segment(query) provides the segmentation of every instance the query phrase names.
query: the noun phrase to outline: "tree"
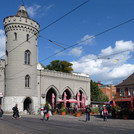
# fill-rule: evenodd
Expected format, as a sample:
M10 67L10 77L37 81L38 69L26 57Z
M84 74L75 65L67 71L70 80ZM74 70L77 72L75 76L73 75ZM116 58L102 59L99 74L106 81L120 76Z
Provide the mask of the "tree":
M48 65L46 67L47 69L52 70L63 72L68 73L72 73L73 70L72 67L73 64L66 61L55 60L53 61Z
M100 90L96 82L93 82L91 79L91 101L97 101L108 102L109 99L108 96L104 94L101 90L101 88Z

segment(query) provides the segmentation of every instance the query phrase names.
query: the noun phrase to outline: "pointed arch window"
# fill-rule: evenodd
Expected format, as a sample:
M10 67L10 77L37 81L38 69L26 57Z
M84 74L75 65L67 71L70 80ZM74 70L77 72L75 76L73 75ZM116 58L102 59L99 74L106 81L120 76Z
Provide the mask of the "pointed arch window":
M14 35L16 41L17 39L17 33L15 31Z
M27 34L26 37L26 41L29 41L29 34Z
M25 77L25 87L30 87L30 77L31 76L27 75Z
M26 50L25 53L25 64L29 65L30 63L30 54L31 54L29 50Z

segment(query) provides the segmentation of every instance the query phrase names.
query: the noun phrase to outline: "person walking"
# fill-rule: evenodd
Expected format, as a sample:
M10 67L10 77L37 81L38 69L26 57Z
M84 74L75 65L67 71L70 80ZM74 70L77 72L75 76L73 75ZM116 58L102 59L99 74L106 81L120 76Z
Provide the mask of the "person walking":
M1 107L1 104L0 106L0 119L3 119L3 111Z
M100 117L104 117L102 116L103 108L102 106L101 106L99 106Z
M86 108L86 121L89 121L90 119L90 113L91 111L90 106L89 104Z
M43 113L44 115L42 120L44 121L48 112L48 107L49 106L45 105Z
M104 121L107 121L108 113L108 111L105 106L103 112L103 117Z
M18 105L17 104L11 109L13 110L13 114L12 118L17 119L20 117L19 114Z

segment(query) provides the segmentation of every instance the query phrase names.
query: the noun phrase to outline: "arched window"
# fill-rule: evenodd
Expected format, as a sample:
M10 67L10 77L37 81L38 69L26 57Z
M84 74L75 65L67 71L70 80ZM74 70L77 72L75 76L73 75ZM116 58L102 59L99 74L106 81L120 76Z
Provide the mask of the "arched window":
M31 76L27 75L25 77L25 87L30 87L30 77Z
M26 37L26 41L29 41L29 34L27 34Z
M15 39L16 41L17 39L17 33L16 32L14 33Z
M25 52L25 64L30 64L30 52L31 51L27 50Z

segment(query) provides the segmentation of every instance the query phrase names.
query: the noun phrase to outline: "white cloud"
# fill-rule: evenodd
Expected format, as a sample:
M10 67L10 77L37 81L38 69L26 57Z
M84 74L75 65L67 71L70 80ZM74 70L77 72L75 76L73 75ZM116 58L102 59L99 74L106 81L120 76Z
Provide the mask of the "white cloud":
M45 6L45 10L47 11L51 9L54 5L55 4L50 4L52 5Z
M84 36L81 40L80 42L79 40L79 44L84 45L92 45L92 42L95 37L93 36L91 36L87 34L87 35ZM82 52L82 45L81 47L77 47L72 49L72 50L69 51L69 55L78 56L76 57L81 56Z
M80 44L86 45L90 44L90 46L92 42L95 37L93 36L91 36L87 34L88 35L86 35L82 38L80 42L82 42Z
M27 11L30 17L40 16L44 16L48 10L49 10L55 5L53 4L46 6L42 6L37 4L33 4L33 5L26 8Z
M31 6L26 8L27 12L28 12L29 16L34 17L38 12L41 7L40 5L35 4Z
M78 56L76 57L81 56L82 52L82 47L75 47L77 48L73 48L69 53L69 55Z
M1 28L0 31L0 57L3 56L5 53L5 35L3 30ZM2 57L2 58L3 58L4 57Z
M102 50L100 54L97 54L100 56L105 55L105 57L98 59L97 57L99 56L95 55L88 55L83 57L77 61L73 61L73 68L75 72L83 72L89 74L92 80L93 79L95 81L101 81L106 82L110 81L116 84L119 82L121 82L121 80L126 78L131 74L134 72L134 64L128 64L127 62L131 57L130 52L132 52L134 48L134 42L130 41L118 41L115 43L115 47L113 48L110 46ZM107 55L114 54L112 53L117 53L119 54L108 56L106 56ZM119 53L122 51L126 51L126 52L122 53ZM126 50L131 50L129 51Z
M128 50L134 49L134 43L132 41L128 41L124 42L123 40L119 41L116 41L115 46L116 47L112 49L112 48L110 45L108 48L104 49L101 50L101 54L102 56L107 55L113 54L114 53L118 53L122 51L126 51L127 53L126 49L127 50ZM128 54L130 52L129 50L128 52Z

